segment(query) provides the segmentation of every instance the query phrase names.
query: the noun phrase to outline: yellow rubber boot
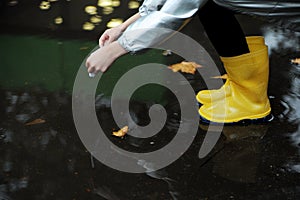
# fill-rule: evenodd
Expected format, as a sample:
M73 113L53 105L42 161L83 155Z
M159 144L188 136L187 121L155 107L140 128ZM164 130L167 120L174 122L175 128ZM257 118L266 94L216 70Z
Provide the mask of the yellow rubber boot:
M225 98L217 100L213 99L211 102L200 107L199 111L200 117L204 122L233 123L245 120L251 120L256 121L260 119L263 119L269 115L271 111L269 100L267 95L267 91L269 72L269 66L268 49L266 45L248 44L250 52L249 53L234 57L225 57L221 58L228 76L227 83L228 87L230 87L230 95L225 96Z
M225 83L220 89L208 90L203 90L199 92L198 93L196 96L197 101L202 104L207 104L212 102L210 101L216 101L224 98L228 96L230 96L230 87L228 78L227 78ZM260 36L248 36L250 37L246 37L247 44L253 46L264 46L264 38Z
M230 95L230 90L229 81L227 77L225 84L219 89L205 90L200 91L196 96L197 101L202 104L207 104L213 102L211 101L216 101L225 98L225 97Z

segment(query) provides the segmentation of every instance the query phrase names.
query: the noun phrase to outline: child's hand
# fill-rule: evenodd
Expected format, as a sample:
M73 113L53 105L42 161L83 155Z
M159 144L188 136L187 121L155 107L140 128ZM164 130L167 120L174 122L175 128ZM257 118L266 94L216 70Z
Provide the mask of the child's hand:
M99 39L99 46L102 47L107 45L117 40L118 38L122 33L122 28L119 26L109 29L106 30Z
M86 67L89 69L87 69L90 74L97 74L99 71L104 72L108 69L109 66L113 63L115 59L111 53L112 52L108 50L109 45L104 47L100 48L93 52L88 58L86 62Z
M116 59L127 52L117 41L115 41L95 51L87 58L86 62L86 66L89 73L97 74L99 71L104 72L107 70Z

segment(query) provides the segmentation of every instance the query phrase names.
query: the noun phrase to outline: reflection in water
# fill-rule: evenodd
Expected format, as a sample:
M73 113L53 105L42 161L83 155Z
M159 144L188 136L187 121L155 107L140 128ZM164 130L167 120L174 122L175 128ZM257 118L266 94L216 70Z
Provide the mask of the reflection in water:
M16 0L9 0L7 4L10 6L16 6L19 2Z
M300 33L298 32L293 32L287 29L283 29L279 27L267 26L263 29L263 30L266 43L268 45L270 55L273 51L277 52L281 52L281 53L287 49L289 49L295 52L299 51L300 49Z
M161 170L159 171L155 171L147 173L148 176L151 177L155 179L161 180L167 183L168 189L168 191L172 199L175 200L184 198L184 197L181 193L180 184L179 182L175 180L170 178L165 170Z
M103 187L98 187L93 189L93 193L108 200L122 200L122 197L119 197L115 194L114 193L110 188L106 186L101 186Z
M214 164L213 168L213 172L221 176L222 177L232 181L244 183L255 183L257 179L256 175L259 163L260 147L260 143L263 138L267 133L270 125L264 124L259 125L251 125L245 126L241 125L231 126L225 126L222 133L225 138L224 145L221 151L216 154L212 159ZM200 125L201 130L207 130L207 125ZM214 128L213 126L209 127L213 130Z
M11 199L4 191L3 193L5 186L0 185L0 196L1 200L11 200Z
M247 183L255 183L257 180L257 172L259 163L260 147L260 143L264 135L267 133L268 127L267 125L251 125L248 127L225 127L223 131L224 134L227 138L227 143L222 151L216 155L213 159L214 164L213 171L226 179L238 182Z
M295 64L291 64L290 74L291 78L290 88L287 94L283 96L282 103L285 107L285 110L282 117L286 117L287 121L298 126L298 127L295 132L291 133L289 136L292 143L297 149L298 147L298 155L300 155L300 66ZM287 163L287 168L298 173L300 173L300 161L292 160L291 163Z
M285 58L284 62L281 66L278 62L278 67L282 67L286 68L282 70L289 80L284 87L288 88L287 93L285 90L284 93L286 93L282 96L281 105L283 106L284 110L280 113L278 117L283 121L297 127L293 133L289 133L289 137L291 142L294 147L298 149L298 153L300 156L300 66L295 63L291 63L291 60L297 58L295 57L300 57L299 53L300 51L300 32L292 32L288 30L270 26L264 29L266 40L271 52L282 55L287 57L288 59ZM286 167L288 169L300 173L300 160L294 157L291 157L291 160L287 160L288 163ZM289 71L283 71L289 68Z
M0 150L1 154L0 167L0 199L10 199L8 194L12 194L18 200L26 188L27 191L38 190L40 191L27 196L33 199L48 199L47 196L56 191L55 184L59 183L56 173L72 174L76 172L78 156L68 155L67 153L75 152L82 154L83 150L77 147L79 143L75 144L74 138L67 134L63 133L58 122L55 120L60 120L60 114L59 109L67 105L69 101L67 96L63 96L59 93L49 94L32 90L27 92L12 91L6 92L2 106L6 104L6 120L0 122ZM24 124L38 118L44 118L47 123L28 126ZM71 128L69 120L63 120L61 125L67 125ZM66 154L61 153L62 148L66 151ZM61 184L65 181L61 179Z

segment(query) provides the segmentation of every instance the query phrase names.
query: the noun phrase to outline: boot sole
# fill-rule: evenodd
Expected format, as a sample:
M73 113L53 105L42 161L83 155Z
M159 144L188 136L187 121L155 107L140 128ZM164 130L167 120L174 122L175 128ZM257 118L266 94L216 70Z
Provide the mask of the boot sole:
M220 125L222 124L226 126L227 125L243 125L245 126L253 124L265 124L270 122L273 121L274 117L272 114L270 114L266 116L266 117L254 119L247 119L241 120L237 122L222 123L214 122L208 120L200 115L199 114L200 122L202 123L208 125L206 124Z

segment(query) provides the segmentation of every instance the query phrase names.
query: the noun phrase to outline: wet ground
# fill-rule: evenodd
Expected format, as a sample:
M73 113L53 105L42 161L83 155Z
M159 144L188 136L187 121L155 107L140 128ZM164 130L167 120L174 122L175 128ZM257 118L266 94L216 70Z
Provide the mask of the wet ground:
M232 126L224 127L221 137L211 153L203 159L198 158L198 153L206 133L206 127L199 126L198 132L191 146L180 158L170 165L158 171L139 174L132 174L118 171L110 168L93 158L83 145L77 133L72 117L72 89L76 73L83 60L95 46L97 38L110 18L127 17L137 10L127 8L128 1L124 1L110 14L103 15L102 22L95 25L95 30L82 30L84 24L91 16L83 11L86 5L97 5L93 0L82 3L70 1L51 2L51 10L40 10L40 2L32 1L1 1L0 33L0 52L1 58L0 77L0 200L38 199L73 200L101 199L126 200L206 199L300 199L300 66L291 63L291 59L300 57L299 34L265 22L260 19L238 16L247 35L263 34L270 48L270 70L269 93L274 121L266 125ZM96 108L98 119L110 140L115 144L127 150L137 152L148 152L162 147L172 140L180 123L180 111L174 97L163 88L152 86L139 91L132 100L130 108L131 114L142 126L150 121L144 114L153 102L158 102L164 105L168 113L167 123L159 134L148 139L139 139L127 136L122 139L110 136L111 131L118 128L114 122L110 108L109 95L114 82L124 73L117 65L131 67L141 63L158 62L169 64L181 60L174 55L166 57L159 51L151 51L138 55L128 55L116 63L104 79L107 86L99 89L96 95ZM198 34L202 26L195 20L182 31L205 45L218 64L217 56L204 34ZM206 88L200 76L185 75L194 89L198 90ZM54 20L62 15L63 23ZM99 9L97 14L102 15Z

